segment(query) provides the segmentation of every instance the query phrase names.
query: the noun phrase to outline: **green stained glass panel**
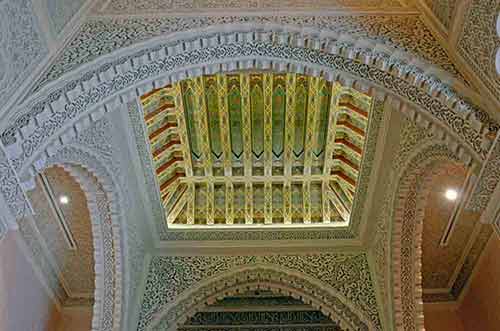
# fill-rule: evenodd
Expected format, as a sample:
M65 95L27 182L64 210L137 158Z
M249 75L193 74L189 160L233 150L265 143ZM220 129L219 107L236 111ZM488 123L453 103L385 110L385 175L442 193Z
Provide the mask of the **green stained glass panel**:
M285 112L286 102L286 94L285 89L282 85L278 85L275 89L273 93L272 116L272 133L273 153L278 157L283 153L284 139Z
M190 146L193 156L197 159L199 159L200 153L198 139L195 117L196 108L194 99L195 97L192 89L188 87L184 91L183 96L184 94L184 101L185 115L187 124L187 128ZM182 88L186 87L184 84Z
M210 138L211 149L213 154L219 159L222 154L221 138L220 129L220 123L218 102L218 98L216 86L214 84L208 83L208 86L206 90L206 100L209 124Z
M264 107L263 92L261 87L257 84L252 87L251 92L251 102L252 124L252 148L254 153L258 158L263 153L264 145L264 132L263 128L264 124Z
M301 80L296 89L296 98L295 121L295 133L294 152L297 157L301 155L303 151L304 147L305 132L306 126L306 117L308 98L307 85L305 80Z
M243 151L242 125L241 102L241 94L238 84L231 80L228 96L228 103L230 119L231 145L233 154L238 158L240 157Z
M319 156L324 150L327 134L328 119L330 103L330 88L328 83L324 83L321 89L320 94L320 109L318 121L316 131L318 135L317 138L317 143L314 152L316 156Z

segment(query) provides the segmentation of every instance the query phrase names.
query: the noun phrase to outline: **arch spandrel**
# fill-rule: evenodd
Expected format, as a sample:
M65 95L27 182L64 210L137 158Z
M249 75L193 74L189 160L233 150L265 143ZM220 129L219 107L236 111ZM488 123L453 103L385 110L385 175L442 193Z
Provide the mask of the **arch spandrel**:
M320 254L312 256L303 255L285 256L200 256L176 257L156 256L152 259L142 306L139 330L153 330L173 327L215 300L250 286L260 286L282 292L297 298L302 298L304 302L319 310L347 329L377 330L381 328L375 297L365 255L360 252L350 254ZM359 285L353 294L347 288L352 288L353 282ZM317 278L318 269L323 268L323 279ZM354 279L355 275L364 275L363 279ZM318 264L321 260L325 264ZM303 266L301 271L299 264Z
M369 316L357 305L345 297L341 293L309 275L281 266L265 263L258 263L238 267L223 272L203 280L181 292L169 302L145 319L141 319L138 330L175 330L177 326L218 299L243 292L250 289L264 289L298 299L318 310L333 320L344 330L380 330L380 322L377 317L375 321Z

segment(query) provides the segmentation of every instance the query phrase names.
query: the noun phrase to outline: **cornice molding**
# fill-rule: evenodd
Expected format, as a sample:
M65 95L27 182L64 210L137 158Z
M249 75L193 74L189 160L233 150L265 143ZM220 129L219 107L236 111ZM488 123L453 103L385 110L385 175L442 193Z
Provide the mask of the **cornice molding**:
M116 14L92 12L88 15L88 19L117 19L115 18L128 19L133 18L142 19L168 17L192 17L195 15L204 16L208 15L218 17L231 16L235 15L252 17L253 16L271 17L277 14L287 16L342 16L346 15L359 16L369 15L378 16L418 16L422 14L416 9L399 9L389 8L384 10L376 9L329 9L307 10L299 10L291 8L286 8L278 11L260 10L255 10L251 11L238 9L233 11L221 10L204 10L193 12L192 10L180 11L157 12L145 13Z
M155 256L193 256L197 255L210 256L215 256L223 254L227 256L261 256L277 254L307 254L330 253L366 253L367 251L360 242L350 243L346 243L342 240L338 245L328 245L320 246L314 245L314 241L307 242L303 247L297 246L282 246L273 242L269 244L261 244L257 247L254 241L248 242L235 241L229 242L216 242L212 246L194 246L188 247L188 243L183 243L184 245L175 246L169 245L171 242L162 242L150 253Z
M408 5L407 0L397 1L352 1L348 2L344 1L331 1L327 4L323 1L318 2L313 0L306 3L298 3L291 1L284 3L274 2L262 0L246 1L232 1L228 3L209 1L198 1L195 3L186 2L160 3L162 2L150 3L148 6L138 0L134 1L139 4L134 7L135 3L106 0L100 5L93 6L92 15L99 15L119 16L140 15L145 16L155 13L163 16L168 15L178 16L183 14L194 15L214 14L221 15L230 16L235 14L239 15L248 13L253 14L261 14L278 13L286 15L291 12L300 13L305 13L314 15L328 13L356 15L358 14L373 13L385 14L389 12L405 13L408 12L415 12L414 8ZM115 8L109 6L114 2Z

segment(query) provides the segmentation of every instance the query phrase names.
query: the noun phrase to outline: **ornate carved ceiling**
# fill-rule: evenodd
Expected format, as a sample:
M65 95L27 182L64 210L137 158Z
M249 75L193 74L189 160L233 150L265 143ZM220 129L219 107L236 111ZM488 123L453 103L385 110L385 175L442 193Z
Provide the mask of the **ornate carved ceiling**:
M146 138L150 144L155 176L163 199L158 205L166 210L170 228L212 225L243 226L272 225L345 225L348 220L360 222L362 206L352 209L355 198L361 192L363 202L368 201L367 184L379 136L384 107L393 99L377 100L372 108L364 96L313 77L262 72L241 72L192 79L163 88L143 98L145 117L131 124L147 122ZM347 52L362 45L346 63L361 70L349 72L355 76L366 70L362 37L369 37L376 45L374 52L389 46L413 52L466 82L443 48L415 13L402 11L400 15L328 16L307 15L259 16L174 16L150 15L151 10L203 11L236 10L241 7L263 10L277 9L278 2L196 2L148 1L154 6L143 9L145 1L109 1L104 11L98 11L82 25L31 91L38 91L67 74L68 80L62 98L73 102L91 89L95 80L101 82L107 75L125 70L113 83L127 81L127 64L141 73L151 69L133 67L145 59L154 60L154 56L139 47L113 62L88 64L97 58L153 38L179 32L228 23L293 25L335 31L336 42L345 43ZM254 263L271 264L316 277L354 303L369 318L350 321L360 328L369 324L380 327L375 291L366 257L362 253L305 255L153 257L147 279L140 326L144 327L183 291L211 276L219 276L229 269ZM443 185L458 185L464 178L463 170L453 168L438 174L430 196L424 224L424 300L429 301L454 300L467 280L491 230L480 225L475 214L463 212L445 248L437 242L447 225L454 207L440 203ZM315 231L300 228L295 231L190 231L159 232L160 240L184 240L215 244L221 240L262 240L254 245L273 240L320 239L329 245L337 239L357 239L358 228L336 231L319 227ZM45 42L30 25L25 31L13 23L6 43L14 53L29 54L7 65L0 62L0 67L14 68L0 78L0 96L12 91L47 51ZM39 139L23 157L31 158L44 148L45 141L56 137L62 130L60 118L86 112L93 104L89 103L71 113L51 100L35 111L31 120L5 123L18 125L19 135ZM476 24L477 17L495 10L490 3L476 1L467 17L460 45L460 50L476 49L471 62L494 92L497 79L489 74L489 53L498 47L497 38L484 47L475 35L491 36L490 25ZM54 221L48 215L35 191L29 194L36 210L35 223L23 222L20 227L27 241L38 230L43 238L40 251L58 257L60 242L50 242L50 235L55 232ZM135 236L133 226L127 225L127 258L135 276L128 273L137 290L145 253L130 245L142 243L140 235ZM85 240L76 238L77 247L82 247L73 261L42 265L48 269L72 268L80 258L85 271L70 271L78 277L87 277L90 256L81 257ZM400 8L398 1L337 1L333 5L345 8L353 6ZM14 2L2 1L0 8L9 7L15 19L22 11L30 22L36 20L26 1ZM287 7L304 10L318 10L332 3L320 0L311 2L286 2ZM434 109L439 100L455 104L446 91L432 87L427 104ZM92 293L91 277L79 283L63 280L70 292ZM399 53L390 51L387 66L394 72L377 82L397 76ZM74 14L76 6L54 20L59 32ZM30 137L29 125L52 124L50 135L42 128ZM81 122L75 120L68 135L57 136L59 144L80 129ZM465 114L466 121L455 121L453 126L460 128L475 116L484 119L485 113ZM108 268L119 264L121 243L117 238L112 262ZM435 83L422 73L425 81L411 89L416 93ZM455 4L451 0L441 13L443 24L450 25L448 10ZM34 45L28 53L15 40L29 40ZM106 162L114 164L117 155L105 149ZM363 146L370 163L363 173L362 158ZM182 42L186 59L197 52ZM6 159L3 177L14 177ZM131 171L119 179L117 187L135 174ZM93 101L112 95L96 96L94 88L88 95ZM120 17L120 10L137 13L135 17ZM100 141L84 148L99 150L104 144ZM258 281L269 282L279 273L271 273ZM88 229L77 230L76 237L90 234ZM125 212L138 220L129 203ZM134 99L143 86L132 86ZM49 1L57 15L59 1ZM368 130L368 116L372 116L373 133ZM65 179L54 175L54 182L66 183ZM412 120L423 121L419 114L411 114ZM88 120L103 114L89 112ZM107 111L112 102L99 104ZM183 324L187 328L194 323L195 318ZM83 70L73 76L69 72L79 68ZM356 37L345 41L345 32ZM123 93L116 98L131 101ZM489 145L480 147L485 156ZM388 257L384 245L381 256ZM8 49L0 47L1 56ZM16 170L25 164L15 163ZM224 52L222 46L213 53ZM178 56L175 61L188 61ZM301 52L288 53L298 57ZM219 39L232 36L216 35ZM429 138L425 131L420 137Z
M471 82L481 94L485 95L487 99L491 99L489 107L493 110L498 108L500 89L500 80L497 75L495 61L495 52L500 46L500 39L497 34L497 18L500 11L500 1L478 0L471 1L461 0L416 0L417 7L423 12L428 24L434 31L434 35L441 39L442 44L448 49L451 57L456 59L456 63L462 67L462 72L469 76Z
M242 73L225 75L205 76L168 86L142 98L149 143L162 201L171 227L183 225L291 225L348 225L360 171L371 103L371 98L351 89L342 87L319 78L292 74Z

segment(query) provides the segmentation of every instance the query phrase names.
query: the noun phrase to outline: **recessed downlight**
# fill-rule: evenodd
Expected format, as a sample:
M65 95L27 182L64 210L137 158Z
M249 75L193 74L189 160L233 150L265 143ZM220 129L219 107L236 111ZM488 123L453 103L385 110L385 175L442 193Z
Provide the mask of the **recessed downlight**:
M65 195L63 195L59 197L59 202L62 204L68 204L69 202L69 197Z
M450 201L455 201L457 199L458 195L458 194L457 190L453 189L447 189L445 193L445 197Z

